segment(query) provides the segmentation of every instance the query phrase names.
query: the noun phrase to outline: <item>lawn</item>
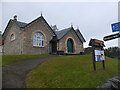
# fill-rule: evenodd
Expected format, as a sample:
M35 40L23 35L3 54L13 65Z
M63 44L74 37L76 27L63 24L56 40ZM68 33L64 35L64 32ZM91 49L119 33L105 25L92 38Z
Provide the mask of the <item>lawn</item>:
M49 57L53 55L2 55L2 66L3 66L17 62L23 61L26 60L35 59Z
M102 62L97 62L96 65L96 72L93 71L92 56L90 55L79 55L77 56L67 56L58 58L45 62L30 72L27 76L26 81L25 79L26 87L29 88L95 88L100 85L106 80L113 77L114 76L118 74L118 60L117 60L110 58L106 57L105 60L105 70L103 70L102 66Z

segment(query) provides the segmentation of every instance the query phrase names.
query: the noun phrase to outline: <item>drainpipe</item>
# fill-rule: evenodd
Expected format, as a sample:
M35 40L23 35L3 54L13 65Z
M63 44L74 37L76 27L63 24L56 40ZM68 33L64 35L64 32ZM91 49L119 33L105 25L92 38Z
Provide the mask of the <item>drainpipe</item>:
M49 53L49 41L48 43L48 55Z
M20 32L20 55L22 55L22 32Z

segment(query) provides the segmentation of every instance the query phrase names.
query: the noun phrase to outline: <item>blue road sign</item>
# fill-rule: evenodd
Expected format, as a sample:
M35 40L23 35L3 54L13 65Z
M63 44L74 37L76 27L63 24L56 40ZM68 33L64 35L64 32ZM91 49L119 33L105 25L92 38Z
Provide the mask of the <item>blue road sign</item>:
M116 23L111 24L112 28L112 32L120 31L120 22Z

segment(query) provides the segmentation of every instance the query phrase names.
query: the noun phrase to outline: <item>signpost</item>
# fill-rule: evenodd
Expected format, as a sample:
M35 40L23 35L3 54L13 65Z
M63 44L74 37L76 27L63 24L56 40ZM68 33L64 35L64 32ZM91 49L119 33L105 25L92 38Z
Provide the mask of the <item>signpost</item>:
M118 38L118 46L120 49L120 38ZM119 33L120 35L120 30Z
M102 39L105 41L111 40L117 38L119 38L120 37L120 33L116 33L118 34L114 34L107 36L106 36Z
M91 39L89 43L89 46L92 46L92 50L93 62L93 68L95 72L96 70L96 62L101 61L102 61L103 65L102 64L104 71L105 69L105 64L104 59L105 61L104 55L104 51L103 47L105 47L104 42L100 40L95 39Z
M112 32L120 31L120 22L116 23L111 24L112 30Z
M120 37L120 33L116 33L116 34L109 35L104 37L103 40L106 41L118 38ZM120 31L120 22L116 23L111 24L112 30L112 32L115 32Z

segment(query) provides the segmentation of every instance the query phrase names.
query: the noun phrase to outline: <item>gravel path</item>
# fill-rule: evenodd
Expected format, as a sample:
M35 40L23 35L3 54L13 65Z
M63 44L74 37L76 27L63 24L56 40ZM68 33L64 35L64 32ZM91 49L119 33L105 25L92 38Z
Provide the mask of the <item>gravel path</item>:
M59 57L60 56L54 56L50 57L41 59L29 60L28 60L16 63L8 65L9 66L2 67L2 88L24 88L25 86L24 79L25 81L26 76L29 72L30 71L42 63L49 60Z

